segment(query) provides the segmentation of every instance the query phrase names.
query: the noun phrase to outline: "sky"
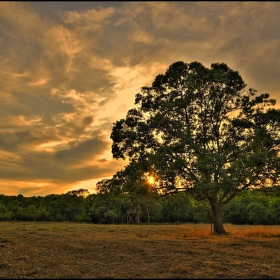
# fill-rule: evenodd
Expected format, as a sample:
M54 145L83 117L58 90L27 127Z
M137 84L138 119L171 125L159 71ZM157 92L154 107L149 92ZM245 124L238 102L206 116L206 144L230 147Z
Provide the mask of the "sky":
M72 1L0 2L0 194L8 195L41 196L66 193L71 190L88 189L89 193L94 193L96 183L104 179L109 179L127 164L124 160L112 158L110 136L114 122L126 117L127 111L134 107L135 96L143 86L150 86L156 76L164 73L171 64L177 61L188 63L197 61L208 67L213 63L225 63L232 69L239 72L246 84L261 93L269 93L271 97L276 99L276 108L280 108L280 2L275 1L232 1L228 2L196 1L164 1L160 2L140 1Z

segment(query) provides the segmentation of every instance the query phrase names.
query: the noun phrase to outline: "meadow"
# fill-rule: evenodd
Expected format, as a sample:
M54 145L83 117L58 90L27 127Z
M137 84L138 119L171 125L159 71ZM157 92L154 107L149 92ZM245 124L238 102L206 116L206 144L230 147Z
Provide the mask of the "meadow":
M87 223L55 222L0 222L0 279L7 279L67 279L80 279L84 278L91 279L175 279L266 279L280 279L280 226L262 226L225 224L225 228L229 234L225 236L215 236L211 234L210 224L116 224L106 225Z

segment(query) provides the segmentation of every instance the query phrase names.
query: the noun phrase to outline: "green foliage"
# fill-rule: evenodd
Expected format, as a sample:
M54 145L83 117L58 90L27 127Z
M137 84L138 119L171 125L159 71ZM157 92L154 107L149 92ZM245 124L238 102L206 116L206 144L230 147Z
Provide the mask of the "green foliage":
M7 210L6 206L4 205L6 204L0 203L0 213L5 213Z
M272 225L273 224L280 224L280 197L276 198L273 198L269 200L270 204L269 203L270 216Z
M108 210L110 211L106 211L104 214L104 217L107 221L109 223L115 223L115 221L116 221L118 217L116 213L112 211Z
M248 213L247 208L248 204L241 200L241 201L232 200L228 205L224 207L224 212L226 217L224 220L234 224L244 224L248 223Z
M185 193L178 193L171 196L167 199L163 205L162 213L165 218L167 222L172 222L170 223L179 222L183 223L186 222L193 222L194 210L190 201L186 196Z
M249 204L247 208L248 214L248 218L249 224L267 224L269 219L269 215L267 211L267 208L261 203L255 202L253 202Z
M47 210L47 209L41 206L40 205L36 212L36 221L51 221L52 219L51 215Z
M7 207L5 205L5 199L4 201L3 196L0 203L0 221L7 221L11 220L13 215L11 211L8 211Z
M193 201L193 222L196 223L211 223L212 221L210 215L211 210L209 206L203 202L201 202Z

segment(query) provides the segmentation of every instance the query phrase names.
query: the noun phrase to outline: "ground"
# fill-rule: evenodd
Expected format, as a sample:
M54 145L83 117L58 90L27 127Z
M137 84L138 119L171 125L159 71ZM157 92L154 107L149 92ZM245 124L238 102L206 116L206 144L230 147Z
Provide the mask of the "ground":
M57 279L66 278L79 279L83 278L138 279L142 278L165 279L183 278L224 279L261 279L279 279L280 273L280 256L279 252L280 232L280 226L243 226L225 225L225 229L230 233L226 236L211 236L210 224L153 225L142 224L110 225L97 225L90 223L17 222L0 222L0 279L13 279L26 278L30 279L43 278Z

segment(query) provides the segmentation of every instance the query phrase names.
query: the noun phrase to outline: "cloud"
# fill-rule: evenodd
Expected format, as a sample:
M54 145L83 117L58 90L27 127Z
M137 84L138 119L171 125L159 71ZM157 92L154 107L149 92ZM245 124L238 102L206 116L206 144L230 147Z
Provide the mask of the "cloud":
M225 62L231 68L239 72L247 84L261 92L269 92L273 98L280 98L280 21L279 16L280 6L277 2L144 2L72 1L74 2L0 2L0 9L0 70L2 79L0 79L0 177L0 193L31 195L35 194L60 193L81 186L86 186L93 190L95 183L103 178L109 178L124 166L124 161L112 159L110 135L113 123L117 120L125 117L127 111L134 106L135 94L144 86L150 86L156 75L165 72L169 65L178 60L187 62L198 61L209 67L212 62Z

